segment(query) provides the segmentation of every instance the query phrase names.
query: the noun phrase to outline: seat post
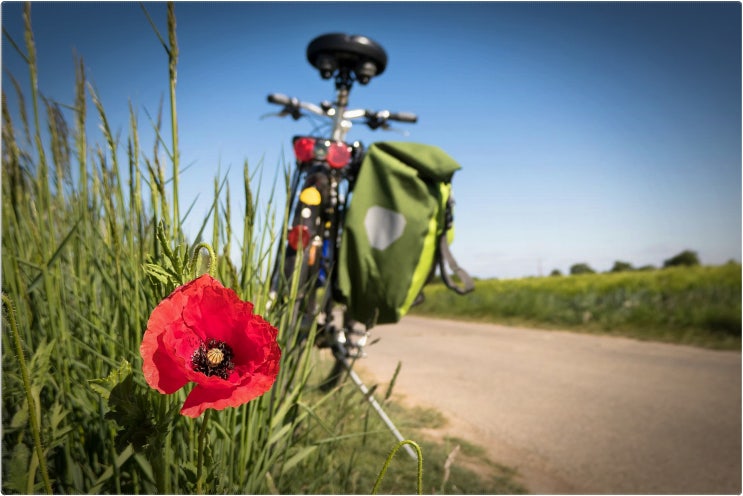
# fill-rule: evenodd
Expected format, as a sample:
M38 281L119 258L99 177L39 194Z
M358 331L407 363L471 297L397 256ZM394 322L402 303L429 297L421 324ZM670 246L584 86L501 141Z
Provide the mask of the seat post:
M348 98L352 84L352 80L349 71L345 70L341 70L336 78L336 88L337 92L336 113L334 117L332 139L338 141L343 141L348 130L344 125L344 120L343 116L348 105Z

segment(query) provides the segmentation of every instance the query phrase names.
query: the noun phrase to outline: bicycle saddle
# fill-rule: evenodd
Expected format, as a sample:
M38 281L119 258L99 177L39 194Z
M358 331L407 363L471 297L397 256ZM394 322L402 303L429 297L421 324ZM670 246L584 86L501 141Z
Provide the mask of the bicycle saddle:
M364 36L358 35L350 35L339 33L332 33L319 36L310 42L307 49L307 59L313 66L319 70L323 79L329 79L338 71L341 76L346 76L352 72L354 73L358 82L363 85L367 84L372 77L382 74L387 64L387 55L384 49L376 42Z

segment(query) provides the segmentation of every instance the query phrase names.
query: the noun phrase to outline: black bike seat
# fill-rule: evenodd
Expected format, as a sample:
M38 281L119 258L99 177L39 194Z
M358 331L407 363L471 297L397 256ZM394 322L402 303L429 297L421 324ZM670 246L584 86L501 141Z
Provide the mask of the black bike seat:
M344 68L355 72L360 64L371 63L376 67L375 75L380 75L386 67L387 61L387 55L382 46L367 37L359 35L349 35L341 33L330 33L318 37L311 41L307 49L307 60L322 73L329 69L324 64L329 57L335 62L336 68ZM322 77L331 77L324 73Z

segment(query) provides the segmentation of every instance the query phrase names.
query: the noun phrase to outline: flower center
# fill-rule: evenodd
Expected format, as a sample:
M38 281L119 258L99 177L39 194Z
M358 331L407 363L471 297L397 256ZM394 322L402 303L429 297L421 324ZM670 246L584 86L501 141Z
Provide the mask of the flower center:
M192 359L192 364L194 371L203 373L207 376L215 375L223 379L227 379L230 371L234 368L233 356L233 352L230 346L222 341L211 338L204 342L202 342L199 347L194 353Z
M218 348L212 348L208 350L206 357L209 367L216 367L222 362L224 357L224 353Z

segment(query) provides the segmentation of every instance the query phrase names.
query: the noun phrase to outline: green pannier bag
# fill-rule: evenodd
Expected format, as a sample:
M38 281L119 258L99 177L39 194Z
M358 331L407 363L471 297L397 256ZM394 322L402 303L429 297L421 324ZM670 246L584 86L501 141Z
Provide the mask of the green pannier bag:
M379 142L370 146L360 168L350 199L341 240L338 267L338 290L351 318L370 327L377 324L394 323L400 320L420 296L424 285L429 281L437 265L446 285L462 295L470 291L475 287L469 275L457 265L448 247L453 237L453 206L451 180L454 173L462 167L439 147L407 142ZM460 279L461 287L454 282L446 269L446 264Z

